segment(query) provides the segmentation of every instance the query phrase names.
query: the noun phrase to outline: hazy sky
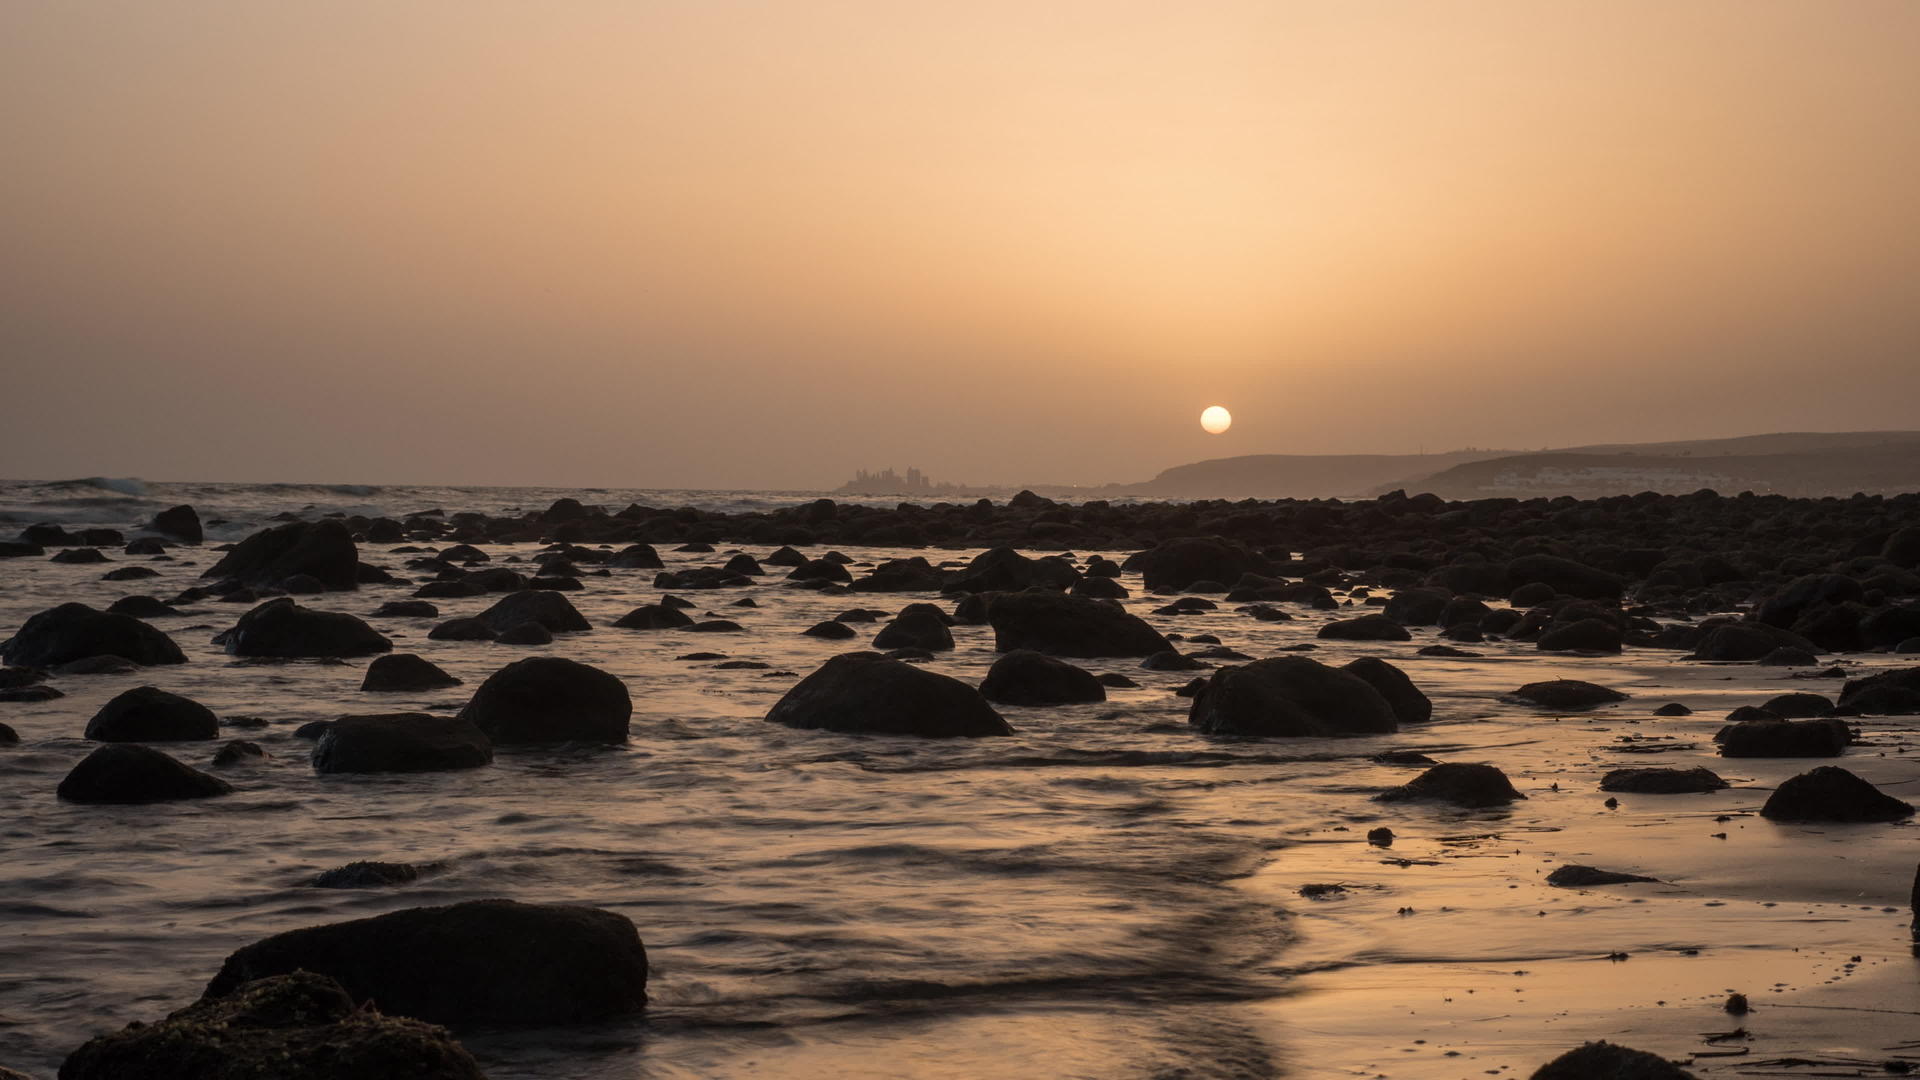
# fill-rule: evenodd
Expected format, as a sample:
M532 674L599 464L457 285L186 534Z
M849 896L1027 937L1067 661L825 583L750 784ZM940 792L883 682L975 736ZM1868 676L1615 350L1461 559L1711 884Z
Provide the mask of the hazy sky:
M831 487L861 467L918 465L937 478L973 481L1129 481L1193 459L1257 452L1390 452L1920 425L1920 4L1902 0L1583 0L1135 2L320 0L6 0L0 27L0 476L755 487ZM1196 419L1213 402L1234 411L1232 431L1208 437Z

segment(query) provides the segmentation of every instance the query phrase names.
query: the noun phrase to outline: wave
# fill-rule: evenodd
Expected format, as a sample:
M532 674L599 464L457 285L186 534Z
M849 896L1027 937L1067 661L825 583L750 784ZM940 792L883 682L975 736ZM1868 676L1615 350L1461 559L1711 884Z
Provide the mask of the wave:
M145 482L136 478L88 477L83 478L50 482L40 486L44 488L60 490L93 489L113 492L127 497L143 497L149 494L149 490Z

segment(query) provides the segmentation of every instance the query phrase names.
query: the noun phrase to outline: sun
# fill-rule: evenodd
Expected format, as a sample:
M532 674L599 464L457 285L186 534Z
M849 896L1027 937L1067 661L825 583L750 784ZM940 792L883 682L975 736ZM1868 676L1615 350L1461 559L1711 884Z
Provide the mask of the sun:
M1220 434L1226 432L1232 424L1232 417L1228 410L1221 406L1215 405L1207 408L1201 413L1200 422L1203 429L1210 434Z

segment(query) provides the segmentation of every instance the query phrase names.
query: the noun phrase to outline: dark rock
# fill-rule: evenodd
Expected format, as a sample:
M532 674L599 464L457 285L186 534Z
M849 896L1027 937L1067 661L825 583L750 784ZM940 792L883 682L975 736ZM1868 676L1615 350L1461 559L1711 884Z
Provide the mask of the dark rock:
M1430 765L1439 764L1436 760L1423 753L1411 750L1396 750L1394 751L1384 751L1370 756L1369 760L1378 764L1409 765Z
M1843 684L1837 703L1838 708L1857 715L1920 715L1920 667L1887 670L1861 679L1850 679Z
M1834 710L1833 702L1819 694L1800 692L1777 695L1759 707L1779 718L1794 719L1830 716Z
M1564 625L1554 624L1537 641L1537 648L1542 651L1562 651L1617 654L1622 651L1622 632L1618 627L1602 619L1590 618Z
M598 1021L638 1013L646 1006L646 952L630 920L616 913L582 906L533 905L497 899L403 910L368 918L284 932L245 947L231 954L206 989L205 1000L228 998L254 979L304 970L335 978L356 1003L375 1002L386 1012L449 1025L554 1025Z
M1693 710L1681 703L1674 702L1665 704L1654 710L1654 715L1668 717L1693 715Z
M1430 699L1416 687L1408 676L1395 666L1376 657L1362 657L1348 663L1340 669L1361 678L1374 688L1391 706L1398 721L1401 725L1426 723L1432 718L1432 707Z
M1911 805L1887 795L1849 771L1835 766L1822 766L1784 781L1768 799L1761 811L1762 816L1775 820L1841 822L1883 822L1905 819L1915 812Z
M294 522L257 532L233 547L201 576L258 587L275 587L293 575L307 575L321 582L329 590L353 590L359 585L358 550L347 527L338 520L327 519L317 522Z
M85 738L105 742L147 742L204 740L218 737L218 719L210 709L187 698L146 685L126 690L110 700L92 717L85 729Z
M170 616L180 614L175 608L153 597L140 595L119 598L106 609L108 613L125 615L143 619L148 618Z
M1731 724L1721 729L1714 738L1721 744L1720 754L1724 757L1823 757L1842 755L1852 736L1844 721L1827 718L1798 721L1776 720L1756 720Z
M1466 808L1491 807L1527 798L1514 788L1504 773L1494 765L1473 763L1445 763L1431 767L1406 785L1386 790L1375 796L1377 800L1390 802L1424 800L1442 801Z
M1387 602L1382 613L1388 618L1403 625L1425 626L1432 625L1451 625L1442 622L1441 617L1452 598L1450 593L1441 589L1406 589L1396 592Z
M419 868L411 864L374 861L358 861L320 873L308 881L307 886L319 888L376 888L411 883L420 876Z
M372 613L374 617L406 618L437 618L440 612L435 605L424 600L387 601Z
M1218 669L1206 682L1189 708L1189 723L1205 734L1245 735L1269 737L1326 736L1390 733L1399 730L1393 705L1368 681L1348 671L1332 668L1306 657L1288 656Z
M186 765L158 750L132 743L114 743L97 748L70 771L57 788L58 797L71 802L103 804L138 804L226 795L234 789L227 782Z
M158 577L158 572L148 567L142 566L124 566L108 572L102 576L102 580L113 581L137 580Z
M801 633L805 635L830 640L841 640L850 639L857 636L857 631L841 622L831 620L817 623Z
M1649 1053L1600 1041L1587 1043L1558 1057L1536 1069L1529 1080L1695 1080L1692 1074L1664 1059Z
M1150 656L1142 660L1140 665L1143 669L1157 671L1188 671L1205 670L1213 666L1170 649Z
M1534 554L1513 559L1507 565L1508 579L1515 587L1535 582L1549 585L1559 594L1587 599L1604 600L1618 599L1624 593L1624 581L1618 576L1569 559L1543 554Z
M220 747L212 760L213 767L228 767L244 764L254 764L266 761L268 756L264 749L256 743L246 740L231 740Z
M1810 651L1789 646L1782 646L1772 650L1754 662L1760 666L1783 667L1812 666L1819 662L1817 656Z
M1645 767L1615 769L1606 773L1599 784L1602 791L1653 794L1704 793L1723 789L1729 786L1720 776L1703 767L1686 769Z
M767 715L766 720L799 729L823 729L849 733L908 735L938 737L1010 735L1012 730L979 693L966 683L870 652L836 655L789 690Z
M1476 658L1484 656L1484 654L1461 649L1451 646L1437 644L1423 647L1416 652L1417 655L1451 658Z
M1101 681L1084 669L1030 650L1016 650L1002 655L994 662L980 686L981 695L990 702L1026 706L1045 706L1105 701L1106 695Z
M648 630L667 629L689 626L695 621L678 608L659 604L650 604L636 608L614 622L613 626L620 628ZM849 629L848 636L852 633Z
M66 603L31 616L12 638L0 644L0 659L9 664L45 668L96 655L116 655L146 666L185 663L185 655L166 634L131 616L102 612L80 603Z
M355 657L391 651L392 642L355 615L339 612L325 612L300 606L291 599L282 597L257 606L242 617L226 636L227 651L235 656L276 658Z
M452 676L434 664L414 654L396 653L375 658L368 666L360 690L372 692L418 692L460 685L462 680Z
M1696 647L1689 659L1704 661L1736 662L1757 660L1784 646L1813 653L1818 651L1812 643L1786 630L1756 623L1729 623L1712 628Z
M882 650L900 648L917 648L932 651L945 651L954 649L954 640L945 621L940 615L922 611L905 612L880 629L873 641L874 648Z
M1128 567L1141 571L1145 587L1152 591L1183 591L1202 581L1225 582L1236 581L1245 573L1270 574L1274 568L1268 559L1241 544L1216 537L1191 537L1165 541L1128 559Z
M119 675L130 674L138 670L139 666L123 657L110 655L100 655L81 658L57 665L50 670L52 674L64 676Z
M1145 622L1112 602L1088 599L1042 589L996 596L988 606L988 620L995 632L995 650L1005 652L1023 648L1057 656L1084 658L1107 657L1142 657L1172 649L1169 641Z
M523 590L507 594L476 618L499 635L523 623L534 622L554 633L586 631L592 626L565 597L552 591Z
M495 641L500 644L527 646L536 646L550 644L554 641L552 633L539 623L529 621L508 628L497 635Z
M419 772L477 768L493 762L491 741L471 721L458 717L441 717L419 712L346 716L338 719L320 736L312 752L312 766L321 774Z
M192 505L179 505L158 513L149 521L148 529L183 542L196 545L203 542L204 534L201 519Z
M1096 676L1096 681L1102 686L1108 688L1129 689L1138 688L1138 683L1124 675L1117 673L1102 673Z
M1117 581L1108 577L1087 576L1074 583L1070 591L1072 595L1098 599L1127 599L1130 595L1129 591Z
M60 1069L61 1080L346 1080L380 1077L406 1077L410 1080L485 1080L476 1062L445 1029L414 1020L384 1016L375 1008L360 1009L339 983L325 976L302 971L246 983L221 1000L203 1000L154 1024L133 1023L119 1033L95 1037L70 1055Z
M616 568L651 569L661 569L665 565L654 548L647 544L634 544L617 553L608 561L607 565Z
M331 726L334 721L310 721L297 727L293 734L296 739L309 740L318 740Z
M459 715L477 726L498 745L509 745L580 741L620 743L627 739L632 706L627 686L620 679L600 669L559 657L541 656L515 661L488 677Z
M470 617L462 617L448 620L437 625L427 634L430 640L474 641L493 641L497 635L493 628L478 618Z
M1331 621L1321 626L1316 636L1323 639L1369 641L1406 641L1411 639L1411 635L1403 626L1382 614L1368 614L1352 619Z
M796 567L787 575L787 579L796 582L829 582L847 584L852 582L852 576L840 562L822 558L808 561Z
M110 561L105 554L95 548L70 548L58 552L51 557L49 561L57 563L72 564L91 564L104 563Z
M1755 609L1754 617L1757 622L1779 628L1792 627L1809 609L1823 605L1835 605L1862 600L1863 587L1853 578L1840 574L1809 574L1796 579L1764 601Z
M719 619L711 619L703 621L694 622L684 628L687 632L710 633L720 633L743 632L745 628L740 624L731 620Z
M1585 681L1560 679L1526 684L1511 692L1510 696L1546 709L1557 711L1587 709L1610 703L1626 700L1629 695Z
M1603 870L1588 866L1568 864L1560 867L1548 875L1547 882L1550 886L1576 888L1628 883L1657 882L1655 878L1619 872Z

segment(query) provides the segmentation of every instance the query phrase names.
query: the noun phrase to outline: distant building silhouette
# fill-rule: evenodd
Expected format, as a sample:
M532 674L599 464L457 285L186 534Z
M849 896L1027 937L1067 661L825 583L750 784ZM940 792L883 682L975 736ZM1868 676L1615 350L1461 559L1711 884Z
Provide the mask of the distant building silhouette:
M933 482L916 467L909 466L903 476L890 467L877 472L858 470L854 478L835 490L835 494L856 494L871 495L951 493L963 490L963 485Z

